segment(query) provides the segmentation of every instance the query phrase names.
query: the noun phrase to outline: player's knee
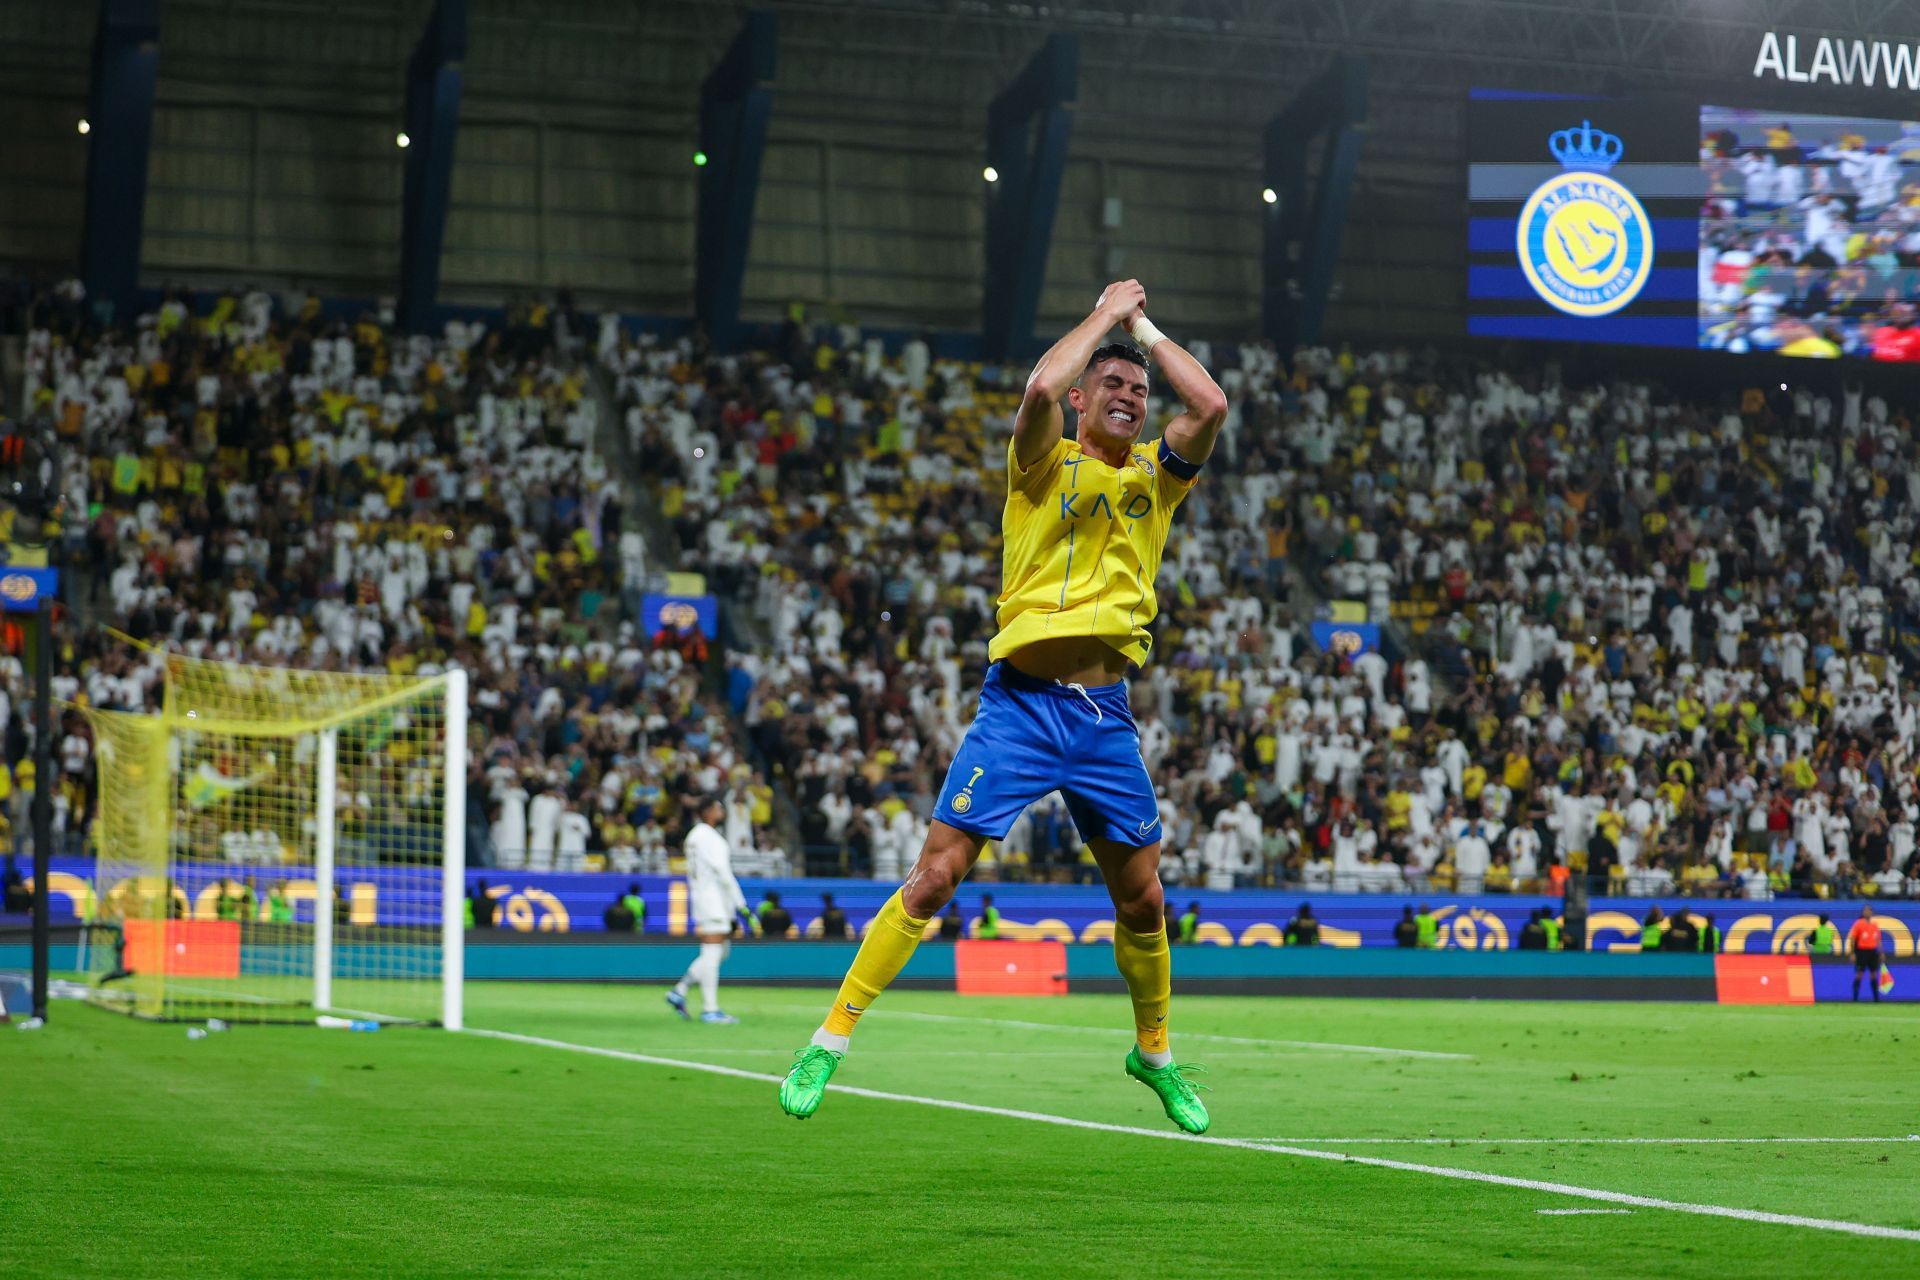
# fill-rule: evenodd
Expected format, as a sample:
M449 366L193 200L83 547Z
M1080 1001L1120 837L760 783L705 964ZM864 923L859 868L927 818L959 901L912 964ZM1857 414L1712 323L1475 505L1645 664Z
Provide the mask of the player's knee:
M943 859L930 859L924 855L901 888L902 904L908 915L918 919L928 919L943 909L957 888L960 877Z
M1114 895L1115 918L1129 930L1138 933L1150 933L1164 926L1164 896L1160 880L1155 875L1150 882Z
M902 906L907 915L916 919L929 919L941 910L952 895L954 885L935 870L917 868L901 887Z
M975 851L972 841L963 833L952 829L943 830L936 826L928 835L919 858L901 890L902 903L908 914L916 918L929 918L944 908L971 866Z

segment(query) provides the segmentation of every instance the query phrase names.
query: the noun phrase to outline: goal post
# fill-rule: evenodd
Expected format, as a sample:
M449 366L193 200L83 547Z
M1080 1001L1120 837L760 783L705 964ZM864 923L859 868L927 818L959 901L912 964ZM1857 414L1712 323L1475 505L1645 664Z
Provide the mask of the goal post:
M443 941L441 983L441 1024L448 1030L458 1031L464 1029L464 966L465 900L464 877L466 842L468 752L468 677L464 669L452 668L446 676L443 742L443 799L441 928Z
M315 886L314 901L331 904L336 898L335 836L337 821L337 729L321 730L317 765L314 849ZM313 1003L316 1010L329 1011L334 1007L332 991L334 912L329 910L314 912Z
M89 991L97 1002L149 1018L308 1022L318 1013L462 1026L468 675L458 667L427 676L395 676L254 666L167 655L162 709L153 716L89 710L98 743L99 809L95 824L95 921L119 927L124 942L121 965L94 964Z

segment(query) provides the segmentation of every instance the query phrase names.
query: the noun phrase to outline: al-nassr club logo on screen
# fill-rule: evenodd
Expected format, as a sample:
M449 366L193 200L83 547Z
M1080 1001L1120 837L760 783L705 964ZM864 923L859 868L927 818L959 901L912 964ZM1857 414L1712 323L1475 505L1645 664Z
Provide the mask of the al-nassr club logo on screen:
M1566 169L1535 188L1518 218L1517 244L1519 260L1529 284L1543 300L1560 311L1580 317L1603 317L1625 308L1640 292L1653 268L1653 226L1635 195L1606 172L1619 162L1625 146L1619 138L1586 122L1551 135L1548 147Z

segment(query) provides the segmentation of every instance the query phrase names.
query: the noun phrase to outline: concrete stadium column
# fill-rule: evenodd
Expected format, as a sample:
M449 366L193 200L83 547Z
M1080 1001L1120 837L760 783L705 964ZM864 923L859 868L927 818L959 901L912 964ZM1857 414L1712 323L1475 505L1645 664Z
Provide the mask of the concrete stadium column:
M87 120L89 125L80 273L91 303L109 302L123 318L135 306L139 284L142 227L159 50L158 0L100 0L92 57Z
M421 333L433 327L447 214L450 203L451 171L458 128L468 27L467 0L437 0L408 62L403 127L408 140L404 162L403 216L397 318L404 330Z
M761 165L771 112L778 34L773 13L765 11L750 11L733 43L703 83L700 96L698 149L705 159L697 181L695 316L717 349L733 349L740 337L740 309Z
M989 106L986 142L987 162L998 178L986 184L986 221L982 324L983 354L987 360L1022 359L1034 344L1033 332L1068 149L1074 103L1077 97L1078 40L1076 36L1053 34L1016 78Z
M1266 127L1263 177L1279 199L1267 206L1264 237L1262 311L1264 333L1284 353L1297 344L1318 342L1331 289L1368 110L1368 67L1364 58L1342 55ZM1317 185L1308 184L1308 161L1315 144L1323 146Z

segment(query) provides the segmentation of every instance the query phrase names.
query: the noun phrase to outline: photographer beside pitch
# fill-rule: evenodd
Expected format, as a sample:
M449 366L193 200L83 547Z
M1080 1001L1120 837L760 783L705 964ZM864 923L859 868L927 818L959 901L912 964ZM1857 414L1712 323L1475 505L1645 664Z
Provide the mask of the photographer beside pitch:
M817 1110L860 1016L897 975L990 839L1002 839L1026 806L1060 789L1115 903L1115 959L1133 1001L1136 1041L1124 1069L1155 1092L1170 1119L1188 1132L1205 1132L1210 1117L1169 1050L1170 959L1159 876L1160 814L1130 709L1126 676L1147 662L1157 602L1154 586L1173 516L1195 483L1228 410L1225 396L1200 364L1147 320L1143 286L1130 279L1107 287L1090 315L1042 356L1029 378L1009 446L1003 530L1003 590L976 717L951 763L925 843L913 869L873 922L821 1028L797 1057L779 1093L783 1110L803 1120ZM1156 446L1139 443L1149 407L1148 360L1166 379L1183 405ZM1076 439L1064 439L1063 396L1078 414ZM1139 346L1101 343L1115 326L1125 326Z

